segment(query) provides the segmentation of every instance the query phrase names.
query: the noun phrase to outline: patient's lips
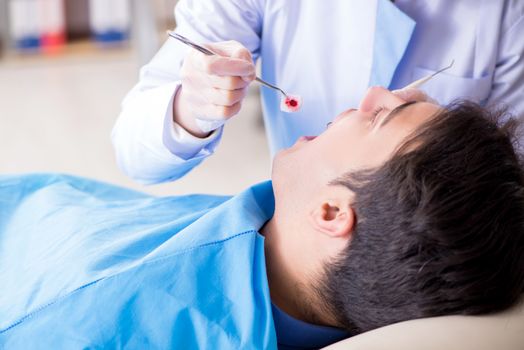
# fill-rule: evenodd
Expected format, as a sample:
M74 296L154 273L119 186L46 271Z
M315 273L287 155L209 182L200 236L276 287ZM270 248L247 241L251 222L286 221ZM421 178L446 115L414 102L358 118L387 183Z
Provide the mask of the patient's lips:
M315 136L302 136L297 139L298 142L305 142L313 140L317 137Z
M301 107L302 102L302 98L300 96L296 95L292 95L288 94L287 96L282 98L281 100L280 109L285 112L290 113L297 112Z

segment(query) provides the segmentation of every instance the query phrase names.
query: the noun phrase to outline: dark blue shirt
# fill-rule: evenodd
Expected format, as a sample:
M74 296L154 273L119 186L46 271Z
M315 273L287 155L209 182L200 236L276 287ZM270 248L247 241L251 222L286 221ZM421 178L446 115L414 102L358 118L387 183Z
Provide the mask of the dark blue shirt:
M311 324L294 318L280 309L274 304L272 304L272 310L278 345L278 350L305 350L322 348L351 336L347 331L337 328Z

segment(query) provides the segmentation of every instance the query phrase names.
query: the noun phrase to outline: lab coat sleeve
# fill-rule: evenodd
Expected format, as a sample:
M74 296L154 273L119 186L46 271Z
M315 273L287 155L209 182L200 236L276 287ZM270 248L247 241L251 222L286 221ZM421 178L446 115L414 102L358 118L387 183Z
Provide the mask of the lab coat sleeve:
M139 81L124 99L120 115L113 129L112 138L117 162L124 173L137 181L148 184L174 180L184 175L208 156L213 153L221 137L222 129L219 129L206 139L197 139L172 124L172 104L175 93L180 84L180 67L189 48L173 39L168 39L152 60L141 69ZM262 0L200 0L196 1L181 0L175 10L177 25L176 31L200 43L235 40L241 43L251 51L254 59L258 58L262 18Z
M222 134L222 129L215 130L211 135L204 139L200 139L191 135L182 128L172 122L172 97L179 83L175 82L149 89L126 98L123 110L113 129L112 140L118 165L123 172L140 183L149 184L163 182L180 178L212 153ZM132 90L131 94L136 94Z
M491 93L487 102L488 105L497 105L501 104L509 107L509 111L513 113L519 120L524 120L524 101L522 89L524 85L524 41L522 35L524 32L524 15L521 15L507 30L502 33L497 61L494 74Z

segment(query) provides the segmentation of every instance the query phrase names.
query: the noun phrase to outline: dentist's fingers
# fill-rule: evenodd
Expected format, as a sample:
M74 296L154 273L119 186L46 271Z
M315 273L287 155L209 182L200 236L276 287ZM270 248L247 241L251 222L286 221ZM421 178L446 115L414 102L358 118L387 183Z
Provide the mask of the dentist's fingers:
M204 76L207 80L207 84L212 87L221 89L230 90L235 90L247 87L249 85L249 81L247 81L239 77L233 76L224 76L208 75Z
M235 90L245 88L250 84L247 82L243 79L239 77L229 76L221 76L202 74L195 74L195 72L188 71L187 67L183 66L180 73L182 78L182 82L190 81L196 88L197 86L204 87L211 87L226 90Z
M373 86L368 89L365 95L362 99L359 105L359 110L363 112L370 112L378 108L378 107L385 108L392 110L399 105L405 102L404 100L384 87L378 86Z
M221 76L251 76L255 72L253 63L243 60L229 57L213 56L205 56L204 54L197 52L198 55L193 63L196 68L205 74Z
M212 120L223 120L225 121L230 118L237 114L240 109L241 105L241 101L239 101L230 105L222 105L211 103L209 102L207 97L201 94L202 95L196 95L186 96L185 99L186 102L192 105L192 112L196 115L195 119Z
M197 127L196 120L227 120L240 111L241 102L246 96L248 84L255 78L255 67L249 50L236 41L223 42L204 45L216 55L211 56L206 55L196 50L190 50L187 55L180 70L182 84L181 91L176 97L173 113L175 121L192 134L203 137L208 134Z
M233 51L231 57L240 59L245 60L249 62L253 62L252 56L250 51L243 47L240 47ZM255 79L256 78L256 74L255 70L252 70L251 74L246 75L241 77L243 80L249 83ZM255 68L254 66L253 64L253 68Z
M202 109L202 113L206 115L214 116L207 119L214 120L226 120L234 116L240 111L241 107L241 102L238 102L230 106L211 105L207 105Z
M245 88L234 90L228 90L212 88L205 91L205 95L209 103L219 106L231 106L243 100L247 93L247 89Z
M438 104L438 102L429 96L423 91L419 89L412 88L409 88L405 89L393 90L392 93L394 94L398 97L406 101L407 102L413 101L424 102L430 102L428 103Z
M229 88L218 88L214 86L216 84L209 84L209 80L206 76L196 75L190 77L186 77L184 86L187 101L192 101L196 106L196 103L203 104L209 104L223 106L231 106L236 103L242 101L247 94L247 82L241 79L236 83L241 87L237 89ZM198 117L206 117L201 115ZM235 86L234 83L231 87Z
M195 68L202 72L210 75L247 77L255 74L255 66L252 60L250 52L238 42L232 41L218 43L208 44L205 46L217 55L209 56L193 49L189 54L191 55L191 61Z

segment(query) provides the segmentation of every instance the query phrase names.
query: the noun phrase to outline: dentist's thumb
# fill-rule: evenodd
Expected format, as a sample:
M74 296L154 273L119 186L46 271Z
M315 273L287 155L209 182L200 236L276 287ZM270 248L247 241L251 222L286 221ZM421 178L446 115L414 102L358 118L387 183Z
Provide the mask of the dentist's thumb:
M403 89L393 90L392 93L393 93L400 98L408 102L414 101L421 102L427 102L435 104L438 104L438 101L437 101L428 95L423 91L419 89L411 88L405 88Z

